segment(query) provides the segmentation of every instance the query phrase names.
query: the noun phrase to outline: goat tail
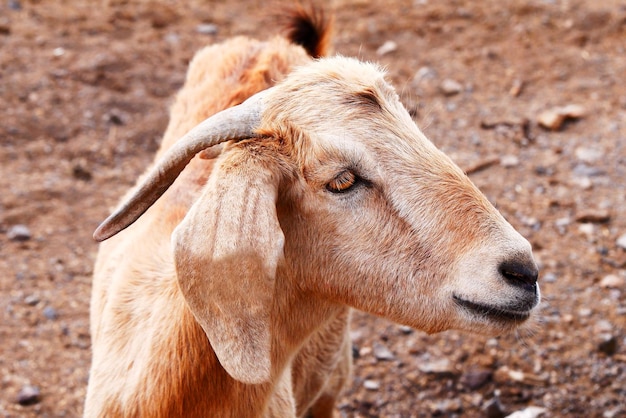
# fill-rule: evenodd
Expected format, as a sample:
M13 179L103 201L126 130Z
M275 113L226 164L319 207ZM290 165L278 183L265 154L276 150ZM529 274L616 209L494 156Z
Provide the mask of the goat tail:
M286 38L293 43L301 46L306 50L308 54L314 58L319 58L328 55L331 51L331 43L333 24L333 20L332 16L328 16L322 8L313 5L305 6L299 3L288 9L281 19Z

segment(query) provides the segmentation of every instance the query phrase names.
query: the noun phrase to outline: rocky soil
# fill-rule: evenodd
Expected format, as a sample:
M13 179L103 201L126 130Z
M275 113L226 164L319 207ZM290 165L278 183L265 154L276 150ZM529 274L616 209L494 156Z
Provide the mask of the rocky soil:
M414 118L428 136L462 167L515 227L532 242L541 270L542 305L541 320L517 335L489 338L454 332L429 335L356 312L353 327L355 375L337 408L341 417L522 417L626 417L626 2L622 0L441 0L389 0L384 2L334 0L324 4L336 15L335 51L382 63ZM80 417L90 361L88 313L91 273L97 246L91 239L92 231L150 161L165 128L172 95L181 86L188 61L199 47L239 34L265 38L275 33L275 9L254 1L93 0L1 0L0 9L0 417Z

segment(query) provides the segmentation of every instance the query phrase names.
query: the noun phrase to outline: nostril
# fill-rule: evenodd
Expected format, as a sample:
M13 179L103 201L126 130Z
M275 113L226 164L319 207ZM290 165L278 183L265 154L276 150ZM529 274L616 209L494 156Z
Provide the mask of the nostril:
M526 288L529 290L534 289L536 283L538 278L538 271L534 263L521 262L517 261L506 261L500 264L499 269L500 274L512 285L514 286Z

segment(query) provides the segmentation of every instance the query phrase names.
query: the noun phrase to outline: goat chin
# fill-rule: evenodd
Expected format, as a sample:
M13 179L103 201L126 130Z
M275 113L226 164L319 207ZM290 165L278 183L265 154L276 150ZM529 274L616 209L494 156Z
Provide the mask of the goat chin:
M262 42L240 37L203 49L192 59L185 83L172 108L171 119L154 163L93 236L102 242L95 265L91 311L93 358L85 408L85 416L217 416L328 417L351 371L351 351L348 327L352 307L432 333L455 328L492 335L512 331L532 316L540 297L530 244L514 230L463 173L420 132L378 66L339 56L314 60L309 56L327 53L329 25L320 12L297 9L290 14L290 36Z

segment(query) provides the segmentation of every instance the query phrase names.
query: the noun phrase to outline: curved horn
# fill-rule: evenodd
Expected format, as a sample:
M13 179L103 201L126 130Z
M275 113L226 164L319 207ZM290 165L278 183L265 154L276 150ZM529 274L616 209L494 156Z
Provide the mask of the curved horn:
M131 225L151 206L161 197L195 155L205 149L226 141L250 138L256 136L255 129L259 126L264 107L263 99L266 95L267 89L252 96L241 104L222 111L208 118L192 129L172 146L151 170L131 197L126 200L122 205L98 226L93 235L95 241L104 241Z

